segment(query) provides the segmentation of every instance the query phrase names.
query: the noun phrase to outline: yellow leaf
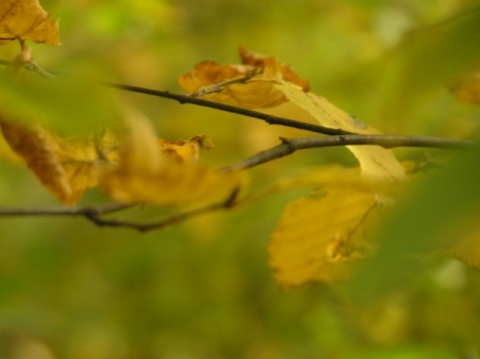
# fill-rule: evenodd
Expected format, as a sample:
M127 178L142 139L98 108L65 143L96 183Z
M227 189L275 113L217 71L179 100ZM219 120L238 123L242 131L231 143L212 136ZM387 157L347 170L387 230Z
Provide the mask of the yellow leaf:
M65 204L73 204L79 201L84 191L89 188L96 186L98 182L98 171L97 164L99 157L96 144L91 138L66 140L54 134L39 126L29 127L24 127L4 121L1 124L3 134L12 149L25 160L28 166L47 189L61 202ZM111 149L104 149L107 154Z
M356 173L350 170L341 170L336 168L325 171L323 186L309 196L296 201L287 206L269 244L270 265L274 272L276 280L284 287L299 285L309 281L335 282L349 277L356 260L363 258L371 252L372 244L369 238L379 219L379 211L381 207L371 186Z
M38 0L2 0L0 3L0 40L12 40L17 39L22 40L28 40L40 43L44 43L52 45L61 45L58 29L58 20L52 20L49 16L47 12L43 9Z
M130 120L130 127L129 136L125 142L121 152L119 164L105 170L101 180L101 187L114 199L121 202L134 203L150 203L166 205L183 204L207 200L225 199L241 185L241 174L234 172L222 173L214 171L194 161L196 156L191 146L196 140L184 141L185 153L180 150L182 146L177 142L173 158L169 150L158 146L158 142L151 124L139 114L135 114Z
M274 86L282 92L290 101L301 109L307 112L322 126L349 131L361 134L379 134L380 132L374 128L361 122L334 105L324 98L311 93L304 92L301 88L291 83L283 81L276 81ZM391 150L383 148L379 146L346 146L359 161L363 176L370 179L380 181L393 181L404 180L406 177L403 167L396 158Z
M223 66L211 61L207 61L197 64L192 71L179 77L178 81L181 87L190 93L194 93L206 87L227 81L244 78L247 75L251 75L250 79L256 81L239 81L239 83L233 83L227 86L223 86L220 92L208 94L202 97L236 106L248 108L266 108L278 105L286 101L284 95L273 87L272 84L264 80L283 79L296 84L304 89L308 89L308 82L298 77L291 67L285 65L272 57L264 56L250 52L242 48L239 49L242 65L229 65ZM260 70L255 72L256 69Z

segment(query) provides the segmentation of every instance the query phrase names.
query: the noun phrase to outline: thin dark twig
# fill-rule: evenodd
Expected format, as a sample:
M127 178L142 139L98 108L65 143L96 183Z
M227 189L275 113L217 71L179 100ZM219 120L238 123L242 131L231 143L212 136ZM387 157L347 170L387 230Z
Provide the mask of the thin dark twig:
M221 171L242 170L248 169L259 165L291 154L298 150L316 148L358 145L374 145L386 148L405 147L417 147L447 149L459 149L467 147L474 144L473 141L457 139L450 139L434 137L411 136L399 135L342 135L338 136L285 139L281 139L282 143L276 146L258 153L246 159L222 168Z
M112 202L114 203L109 203L91 206L63 207L40 207L36 208L26 207L0 207L0 217L15 216L74 216L97 215L105 215L121 211L134 206L135 205L118 203Z
M167 91L157 90L123 84L113 83L106 83L111 87L122 90L159 97L175 100L182 104L191 104L246 116L262 120L271 125L277 125L294 128L327 135L331 135L354 134L351 132L339 129L335 129L313 124L306 123L285 118L271 115L247 109L207 100L192 96L172 93Z
M105 219L95 216L87 218L99 226L119 227L128 228L140 231L141 232L146 232L151 230L160 229L173 224L184 221L187 219L220 210L228 208L223 201L222 203L217 203L175 214L166 217L159 220L148 223L142 223L112 219Z
M76 217L80 216L84 217L98 226L113 227L118 227L133 229L142 232L158 229L180 222L190 218L224 209L236 207L239 190L235 189L228 198L220 202L211 204L179 213L176 213L156 221L144 223L115 219L103 218L104 215L115 213L135 206L137 204L129 204L109 203L95 206L73 207L41 207L37 208L21 207L14 207L0 208L0 217L19 216L44 216L55 217L59 216L68 217Z
M142 232L158 229L183 221L187 219L220 210L233 208L239 203L238 198L240 188L235 188L226 199L220 202L211 204L168 216L159 220L148 223L142 223L127 221L112 219L105 219L97 215L86 216L89 220L100 226L121 227L133 229Z

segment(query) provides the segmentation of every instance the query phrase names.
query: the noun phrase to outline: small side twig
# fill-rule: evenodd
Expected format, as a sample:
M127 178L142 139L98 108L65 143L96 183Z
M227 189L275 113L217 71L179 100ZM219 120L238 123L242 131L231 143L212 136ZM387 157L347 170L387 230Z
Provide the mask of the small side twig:
M190 96L195 97L201 97L206 95L215 93L219 93L223 91L225 87L234 84L245 84L257 74L261 71L261 68L256 68L245 75L217 83L210 86L206 86L202 87L196 92L190 94Z

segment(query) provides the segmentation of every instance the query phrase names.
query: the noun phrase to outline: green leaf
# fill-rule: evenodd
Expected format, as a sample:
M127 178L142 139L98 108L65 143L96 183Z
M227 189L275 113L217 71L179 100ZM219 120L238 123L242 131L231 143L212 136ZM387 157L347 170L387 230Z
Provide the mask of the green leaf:
M9 120L30 123L37 123L41 122L63 132L72 133L83 132L109 126L115 123L118 116L112 91L87 77L65 77L59 76L47 79L33 76L29 78L15 78L8 73L2 73L0 77L0 115Z
M451 243L459 238L446 238L442 234L454 223L465 216L480 203L480 169L477 162L480 157L480 144L458 155L449 165L441 169L419 185L410 197L398 205L397 209L379 237L379 248L375 256L370 260L352 283L356 297L366 296L371 297L393 288L415 276L422 267L422 262L417 255L423 253L432 251Z
M404 106L411 107L413 103L431 90L443 88L455 76L470 66L480 55L480 49L477 42L480 37L480 6L466 7L454 16L406 34L399 46L391 54L391 64L387 69L383 91L387 98L395 103L398 108L403 110ZM390 108L395 105L391 104Z

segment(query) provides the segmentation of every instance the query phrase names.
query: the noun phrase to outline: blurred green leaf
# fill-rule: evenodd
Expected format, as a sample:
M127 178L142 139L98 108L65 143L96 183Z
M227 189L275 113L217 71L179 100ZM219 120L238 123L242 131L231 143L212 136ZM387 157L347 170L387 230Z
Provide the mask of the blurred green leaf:
M34 76L24 79L15 78L10 74L2 73L0 77L0 107L1 115L7 119L27 123L46 123L58 130L68 133L74 133L83 132L113 125L118 118L112 90L101 85L99 81L92 80L90 76L70 77L57 76L52 78L41 78Z
M480 37L480 6L466 7L455 15L447 19L419 29L406 34L403 40L391 54L391 65L387 69L386 75L388 79L384 91L391 100L411 107L420 95L433 89L443 88L453 77L473 63L480 55L479 41Z
M461 153L445 168L440 169L416 188L413 195L399 205L385 229L379 236L379 248L373 259L368 262L353 283L353 288L357 296L371 297L392 289L407 280L413 278L422 268L422 261L417 254L429 253L459 238L442 238L442 234L449 226L469 213L480 201L480 170L478 166L478 160L480 156L480 144L476 147Z

